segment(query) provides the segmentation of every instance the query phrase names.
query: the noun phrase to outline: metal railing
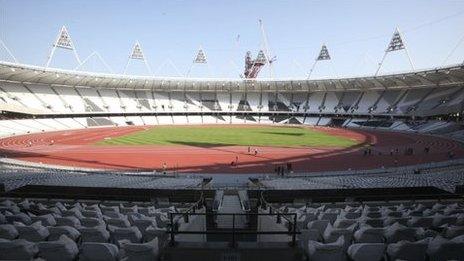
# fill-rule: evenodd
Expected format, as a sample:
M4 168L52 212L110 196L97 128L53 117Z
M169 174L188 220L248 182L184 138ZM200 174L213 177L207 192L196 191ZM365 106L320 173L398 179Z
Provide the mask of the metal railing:
M199 200L184 212L175 212L169 213L169 217L170 223L168 227L168 232L170 236L170 245L172 246L176 244L175 235L183 234L198 235L232 235L231 243L231 247L236 247L236 239L238 235L286 235L291 236L291 241L289 242L292 247L296 245L296 236L301 233L297 228L297 213L284 213L272 207L264 198L263 191L260 196L260 203L261 207L269 207L269 213L253 213L249 212L245 213L219 213L215 212L209 213L196 213L196 209L204 203L203 198L203 192L201 195ZM187 224L190 216L205 216L207 219L212 217L213 218L220 216L232 216L232 228L225 228L218 230L192 231L183 231L179 230L178 222L182 217ZM282 223L282 218L286 220L288 224L288 231L266 231L248 230L236 227L236 216L256 217L263 216L276 216L276 223Z
M260 194L260 206L265 210L268 206L269 208L269 214L271 214L275 212L277 216L278 222L282 217L287 220L288 224L293 227L294 231L297 231L297 214L295 213L287 213L288 209L285 210L287 211L283 211L283 212L278 209L272 207L271 203L270 203L266 200L264 196L265 190L262 190ZM289 216L293 216L293 220L287 217ZM292 240L295 241L294 237Z
M283 214L279 213L272 213L272 209L270 209L270 213L193 213L169 213L170 224L168 231L170 235L170 245L172 246L176 244L175 235L181 234L200 235L231 235L231 246L232 248L236 247L237 237L239 235L286 235L291 236L291 241L289 242L291 246L296 246L296 235L301 234L297 229L296 223L298 214L294 213ZM207 217L228 216L232 216L232 227L219 230L191 231L180 231L177 222L179 220L179 216L184 218L187 223L190 216L203 216ZM236 227L236 216L247 216L251 217L256 216L276 216L276 223L280 223L283 217L284 218L289 221L288 231L262 231L248 230Z

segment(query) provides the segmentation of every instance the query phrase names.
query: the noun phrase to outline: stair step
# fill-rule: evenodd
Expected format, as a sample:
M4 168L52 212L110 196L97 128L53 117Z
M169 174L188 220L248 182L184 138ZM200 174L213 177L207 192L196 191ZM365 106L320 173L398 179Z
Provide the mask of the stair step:
M219 213L246 213L241 209L240 199L238 195L224 195L222 201L222 205L218 212ZM219 215L216 220L218 228L233 228L233 215ZM247 228L246 216L235 216L235 228Z

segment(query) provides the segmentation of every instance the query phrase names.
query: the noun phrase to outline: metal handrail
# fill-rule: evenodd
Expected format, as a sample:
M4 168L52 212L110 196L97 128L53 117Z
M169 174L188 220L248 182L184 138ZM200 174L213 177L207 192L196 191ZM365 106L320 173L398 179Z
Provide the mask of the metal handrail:
M180 213L172 212L168 214L172 223L174 220L175 216L183 216L187 215L198 216L232 216L232 228L228 229L220 230L198 231L179 231L173 223L169 226L168 232L170 235L170 246L175 245L175 234L186 234L207 235L211 234L220 235L232 235L232 239L231 246L234 248L236 245L236 235L291 235L292 239L290 243L291 246L296 246L296 235L302 233L296 230L296 225L297 213L289 213L284 215L293 216L294 218L294 225L292 226L290 231L264 231L242 230L237 230L235 227L235 216L275 216L279 217L279 213L274 214L272 213L186 213L184 212Z
M194 203L186 210L185 211L180 213L178 212L176 212L176 214L185 216L187 214L191 212L195 213L196 208L200 206L204 201L204 193L202 189L201 191L200 198ZM172 227L175 223L176 225L178 221L181 217L175 220L171 219L170 220L170 224Z
M297 228L297 214L295 213L281 213L278 209L274 209L274 210L277 214L277 218L279 219L279 217L284 217L284 219L286 219L289 224L289 227L291 227L293 232L294 232L292 235L292 244L294 245L296 241L296 234L300 234L300 233ZM266 201L265 197L264 196L264 190L262 190L260 194L261 204L264 204L265 206L269 206L269 213L272 214L273 209L270 203ZM293 221L288 218L287 219L287 215L293 216Z
M293 221L285 217L287 216L284 215L288 215L292 213L284 213L275 208L272 207L271 203L267 202L265 198L264 197L264 192L266 191L261 191L260 196L261 200L261 204L264 204L265 206L269 206L269 211L271 214L273 210L274 211L278 214L282 215L289 223L292 223ZM296 224L296 221L295 222Z

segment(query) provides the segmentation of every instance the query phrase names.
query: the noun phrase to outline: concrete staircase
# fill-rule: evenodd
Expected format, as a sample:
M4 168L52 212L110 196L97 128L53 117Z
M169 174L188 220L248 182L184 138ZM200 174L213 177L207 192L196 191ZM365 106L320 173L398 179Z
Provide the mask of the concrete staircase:
M243 214L246 212L242 208L238 194L233 195L224 195L222 200L222 204L218 210L218 214L232 213L237 214ZM232 228L235 222L235 229L243 229L247 227L246 216L235 216L235 221L233 215L218 215L216 221L218 229Z

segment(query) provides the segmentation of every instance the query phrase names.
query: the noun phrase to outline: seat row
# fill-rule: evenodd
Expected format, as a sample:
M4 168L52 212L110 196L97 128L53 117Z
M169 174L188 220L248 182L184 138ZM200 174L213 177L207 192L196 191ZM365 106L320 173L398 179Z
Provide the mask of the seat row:
M27 260L40 259L50 261L71 261L75 260L86 261L140 260L157 260L159 255L158 239L156 238L151 241L144 243L132 243L126 240L122 240L118 242L119 247L114 244L108 243L86 242L78 246L75 241L69 238L65 235L61 235L57 240L51 241L32 242L22 239L9 240L5 239L0 239L0 260Z
M440 236L433 237L428 237L421 240L413 241L404 240L394 243L358 243L347 245L342 235L338 239L331 243L322 243L315 241L309 241L303 246L309 260L314 261L346 261L350 260L355 261L366 261L397 260L420 261L424 260L433 261L456 260L464 260L464 236L456 237L452 239L446 239Z
M11 260L41 258L47 260L156 260L160 250L167 242L168 213L181 210L173 206L165 208L157 208L151 203L107 202L102 203L81 201L77 202L72 201L3 199L0 203L0 260Z
M296 204L286 204L277 208L280 213L297 214L297 227L300 233L298 239L300 247L304 249L310 260L353 260L357 261L372 260L464 260L464 205L461 199L445 202L430 201L416 202L388 202L346 203L309 203L303 206ZM282 219L288 227L290 219Z

